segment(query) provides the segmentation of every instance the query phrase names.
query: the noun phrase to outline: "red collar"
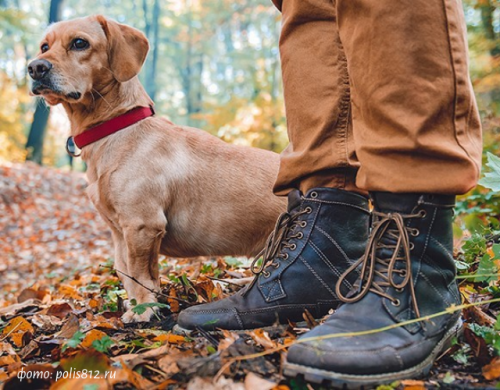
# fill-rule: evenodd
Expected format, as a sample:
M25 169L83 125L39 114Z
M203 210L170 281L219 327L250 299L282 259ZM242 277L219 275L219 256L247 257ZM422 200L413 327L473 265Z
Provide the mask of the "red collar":
M155 113L153 106L147 107L137 107L123 114L101 124L91 128L76 136L68 138L66 147L69 154L75 157L79 156L74 153L70 148L70 139L72 138L75 145L80 149L84 147L132 125L146 118L154 115Z

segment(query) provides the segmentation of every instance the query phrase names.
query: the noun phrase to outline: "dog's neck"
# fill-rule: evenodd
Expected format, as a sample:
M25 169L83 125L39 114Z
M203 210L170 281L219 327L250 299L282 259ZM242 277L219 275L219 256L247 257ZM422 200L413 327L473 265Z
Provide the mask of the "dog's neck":
M85 98L82 103L71 104L67 102L62 103L68 116L71 127L71 136L75 136L90 128L107 121L124 113L138 106L148 106L154 104L149 97L142 86L137 76L126 82L120 83L114 80L107 85L98 92L95 92Z

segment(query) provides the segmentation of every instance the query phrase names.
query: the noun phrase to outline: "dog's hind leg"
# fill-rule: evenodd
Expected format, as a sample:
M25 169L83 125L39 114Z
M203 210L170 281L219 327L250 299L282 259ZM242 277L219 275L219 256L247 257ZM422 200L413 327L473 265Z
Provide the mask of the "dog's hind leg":
M165 233L166 223L166 217L162 213L156 217L144 218L136 218L127 225L124 229L124 238L126 243L127 253L127 266L128 274L136 280L126 286L129 299L135 299L138 304L155 302L157 301L155 293L160 291L160 286L158 257L161 241ZM147 308L145 312L141 314L134 313L132 310L128 310L122 317L124 322L140 322L149 321L153 313L153 308Z

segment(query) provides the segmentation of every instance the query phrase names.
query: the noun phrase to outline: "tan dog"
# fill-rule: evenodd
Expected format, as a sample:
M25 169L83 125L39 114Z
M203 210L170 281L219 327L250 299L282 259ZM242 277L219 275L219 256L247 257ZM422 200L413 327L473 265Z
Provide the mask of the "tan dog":
M273 196L272 189L279 165L278 154L259 149L230 145L201 130L177 126L161 117L150 117L83 148L82 157L88 165L88 195L101 215L111 228L115 247L115 264L130 299L134 298L138 303L155 302L157 297L150 290L159 291L158 252L170 256L187 257L205 255L255 255L262 247L278 216L285 208L286 200ZM94 126L124 113L138 106L149 106L152 102L141 85L137 77L149 49L147 39L140 31L100 16L93 16L50 25L41 43L39 55L29 64L29 72L33 79L32 93L43 96L51 106L62 102L71 123L71 135L75 136ZM150 320L152 310L138 316L129 310L122 316L125 322ZM130 275L148 288L142 287L122 274Z

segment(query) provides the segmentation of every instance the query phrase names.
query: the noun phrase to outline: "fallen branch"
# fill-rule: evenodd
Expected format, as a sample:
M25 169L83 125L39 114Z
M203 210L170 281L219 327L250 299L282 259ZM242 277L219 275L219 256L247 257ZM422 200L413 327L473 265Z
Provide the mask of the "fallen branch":
M139 281L135 278L123 272L112 267L103 265L101 263L100 267L104 268L113 269L118 273L119 273L127 277L145 289L149 291L157 296L161 296L170 299L172 299L185 304L189 306L193 305L189 302L180 298L168 295L161 292L156 291L146 286Z

